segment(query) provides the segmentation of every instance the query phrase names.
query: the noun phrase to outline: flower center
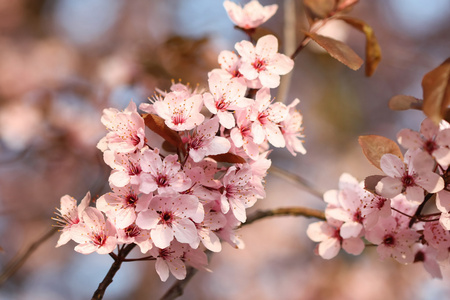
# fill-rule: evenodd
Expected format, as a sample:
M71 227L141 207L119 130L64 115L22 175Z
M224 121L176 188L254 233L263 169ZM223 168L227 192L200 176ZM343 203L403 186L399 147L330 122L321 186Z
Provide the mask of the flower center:
M259 72L266 70L266 61L262 59L258 58L252 63L252 66Z
M172 117L172 121L174 125L177 125L185 123L186 119L185 120L184 116L182 112L179 112L175 113Z
M127 195L125 201L127 205L128 206L130 206L135 207L136 205L136 201L137 203L138 199L137 195L136 195L132 193L131 193Z
M386 235L383 240L383 244L388 246L393 247L395 244L395 240L393 236L391 235Z
M223 97L215 103L216 107L216 109L220 111L224 111L228 108L229 104L229 102L225 101L225 98Z
M124 229L125 233L127 237L135 237L139 235L141 231L141 230L137 225L133 224Z
M432 154L438 147L434 141L432 140L427 140L424 145L423 147L425 151L426 151L430 154Z
M415 182L414 177L408 174L402 177L402 183L405 188L407 187L414 186L415 184Z
M167 176L165 175L159 175L156 181L157 185L160 187L165 187L169 185L169 183L167 179Z

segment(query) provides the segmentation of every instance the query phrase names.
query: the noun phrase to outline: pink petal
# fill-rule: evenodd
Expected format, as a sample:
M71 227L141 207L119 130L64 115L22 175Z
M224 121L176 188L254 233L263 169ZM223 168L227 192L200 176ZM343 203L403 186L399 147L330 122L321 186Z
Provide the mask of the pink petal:
M166 225L160 224L155 227L151 232L151 237L153 241L155 246L162 249L168 247L173 239L173 229ZM140 227L142 226L137 225Z
M382 170L383 170L385 174L391 177L402 177L405 172L405 168L404 164L399 157L396 156L392 154L384 154L380 160L380 166Z
M340 233L341 237L345 239L353 238L357 238L363 229L363 225L357 222L346 222L341 226Z
M166 262L161 258L157 258L155 265L155 269L161 280L161 281L165 282L168 279L169 275L169 268Z
M195 242L198 238L197 230L193 222L187 219L181 219L173 223L172 226L175 237L179 242L184 243L190 243L188 244Z
M430 193L435 193L443 189L445 184L443 178L439 175L435 173L429 172L421 174L415 180L416 184L420 186Z
M423 146L423 141L419 133L410 129L402 129L397 135L397 140L400 145L407 149L412 149L419 148Z
M348 253L350 254L357 255L361 254L365 247L364 242L359 238L348 238L350 239L345 239L342 244L342 248Z
M400 179L388 177L385 177L380 180L376 186L376 192L380 195L385 197L390 198L394 197L402 192L403 186L403 185Z
M321 257L325 259L330 259L336 256L338 253L341 247L340 246L340 242L335 238L329 238L320 243L318 247L318 252Z

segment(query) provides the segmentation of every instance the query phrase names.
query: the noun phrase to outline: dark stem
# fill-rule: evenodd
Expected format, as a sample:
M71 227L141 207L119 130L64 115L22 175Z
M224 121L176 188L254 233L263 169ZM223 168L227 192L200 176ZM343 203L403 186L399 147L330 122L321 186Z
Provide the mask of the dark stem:
M409 223L409 228L411 228L416 221L419 220L420 220L420 215L423 209L426 204L431 198L434 194L430 193L426 195L424 200L418 207L415 213L411 219Z
M185 279L176 281L171 287L160 299L161 300L172 300L177 298L183 295L184 289L185 287L194 276L197 272L198 270L192 267L188 267L186 271L187 271Z
M115 257L117 257L103 280L99 285L92 298L92 300L96 300L103 299L103 297L107 287L112 283L113 279L113 278L119 269L120 269L122 262L124 262L126 257L136 245L137 244L130 244L122 248L121 248L117 256Z

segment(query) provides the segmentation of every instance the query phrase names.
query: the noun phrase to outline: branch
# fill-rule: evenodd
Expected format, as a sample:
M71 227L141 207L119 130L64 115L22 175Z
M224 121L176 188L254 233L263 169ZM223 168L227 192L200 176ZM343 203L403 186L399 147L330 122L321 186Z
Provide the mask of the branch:
M289 172L273 165L269 168L269 172L270 172L278 176L289 180L302 186L306 191L315 196L321 199L323 199L323 193L319 191L313 187L303 178L298 175Z
M248 216L247 221L239 226L242 227L252 223L256 221L267 217L278 216L302 216L310 218L317 218L322 220L326 220L325 215L323 211L309 208L301 207L289 207L285 208L281 208L264 210L257 210L252 214Z
M130 244L120 250L118 255L114 262L110 268L104 279L99 285L92 298L92 300L98 300L103 299L103 297L107 287L111 284L115 275L120 268L122 263L125 259L126 257L136 245L137 244Z
M197 272L198 270L192 267L188 267L187 269L186 278L182 280L177 280L169 289L160 299L161 300L172 300L177 298L183 295L184 289L189 282L194 276Z
M0 276L0 285L6 282L11 276L15 274L17 270L21 268L21 267L25 262L37 248L57 232L58 228L54 227L47 232L28 247L23 254L18 254L9 262L5 268L4 272Z

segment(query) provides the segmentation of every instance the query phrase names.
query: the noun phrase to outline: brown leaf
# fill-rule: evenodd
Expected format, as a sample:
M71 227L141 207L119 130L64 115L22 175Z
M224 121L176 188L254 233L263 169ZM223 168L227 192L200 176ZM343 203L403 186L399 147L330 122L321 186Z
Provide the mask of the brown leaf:
M422 109L422 100L416 98L412 96L402 95L399 95L392 97L389 101L388 105L391 110L398 111L412 109Z
M369 161L376 167L381 170L380 165L380 160L383 155L389 153L393 154L397 156L403 160L403 156L399 147L395 142L385 137L376 135L367 135L365 136L361 136L357 139L362 149L364 154Z
M450 58L449 58L439 66L426 74L423 78L422 83L424 101L423 102L423 110L426 115L432 119L435 123L439 123L441 119L445 116L446 110L450 103Z
M344 21L351 26L365 34L366 38L366 59L365 72L366 76L371 76L375 71L381 59L381 49L375 36L373 29L367 24L363 21L358 19L353 18L344 16L338 17L338 18Z
M336 1L334 0L304 0L304 4L310 11L313 17L316 17L320 19L323 19L329 16L331 12L335 10Z
M224 154L213 155L207 156L217 161L218 162L237 163L246 163L246 160L240 156L237 155L229 152Z
M156 133L162 137L168 142L172 145L178 148L183 149L183 144L181 138L177 132L171 129L167 126L162 118L156 115L152 114L144 114L143 116L145 124L148 128Z
M162 145L162 149L163 149L168 152L172 153L176 153L177 151L177 147L176 147L167 141L165 141L167 140L163 141Z
M369 191L373 193L375 193L375 188L377 184L382 178L386 177L387 176L379 175L372 175L367 177L366 177L364 181L364 188Z
M363 64L363 60L347 45L340 41L327 37L318 34L306 32L305 34L308 36L328 52L331 56L339 61L353 70L358 70L361 66Z

